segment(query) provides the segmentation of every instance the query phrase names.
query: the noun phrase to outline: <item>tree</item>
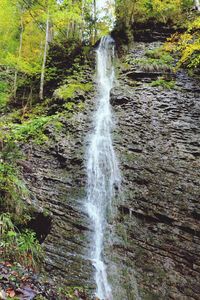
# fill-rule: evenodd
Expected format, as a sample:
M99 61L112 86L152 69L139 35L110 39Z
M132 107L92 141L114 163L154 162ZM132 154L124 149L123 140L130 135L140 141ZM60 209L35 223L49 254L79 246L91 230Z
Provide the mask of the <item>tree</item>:
M39 94L40 100L42 100L44 95L44 86L45 70L46 62L48 49L49 39L49 25L50 19L49 10L49 6L47 6L47 10L46 25L46 27L45 42L44 49L43 60L41 72L40 88L40 92Z
M81 42L88 43L95 43L97 38L108 31L107 20L102 18L99 20L97 14L96 0L30 0L0 0L0 49L1 53L0 62L5 68L9 68L13 75L13 97L17 99L17 92L20 92L22 86L25 85L25 81L28 80L29 84L26 83L27 86L32 84L33 80L38 83L38 78L40 82L38 87L40 100L44 99L44 90L46 75L46 64L48 55L48 51L51 41L55 44L65 40L70 41L69 44L76 42L81 43Z
M23 16L22 18L23 11L21 12L20 23L20 32L19 47L18 55L19 59L20 60L22 52L22 48L23 36L23 29L24 31L23 22ZM14 93L14 98L16 98L17 86L17 80L18 72L16 68L15 72L14 81L14 86L13 91L14 89L13 95Z

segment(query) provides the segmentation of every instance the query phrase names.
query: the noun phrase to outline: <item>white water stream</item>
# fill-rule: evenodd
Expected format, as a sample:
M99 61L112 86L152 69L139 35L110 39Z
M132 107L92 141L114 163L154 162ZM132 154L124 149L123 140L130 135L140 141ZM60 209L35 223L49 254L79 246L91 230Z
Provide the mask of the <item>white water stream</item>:
M110 91L113 86L114 76L114 68L113 64L114 52L114 41L109 35L101 39L98 49L96 50L97 70L98 98L97 109L94 118L94 129L92 134L88 151L87 168L88 183L87 186L87 199L86 206L87 212L91 220L93 231L93 235L91 245L90 258L95 268L95 280L97 288L95 296L102 300L109 300L113 299L112 293L112 289L108 281L105 262L103 257L105 233L107 222L107 216L111 213L112 207L112 200L115 195L115 188L119 189L120 183L120 174L117 161L113 147L111 134L113 125L112 116L112 112L110 104Z

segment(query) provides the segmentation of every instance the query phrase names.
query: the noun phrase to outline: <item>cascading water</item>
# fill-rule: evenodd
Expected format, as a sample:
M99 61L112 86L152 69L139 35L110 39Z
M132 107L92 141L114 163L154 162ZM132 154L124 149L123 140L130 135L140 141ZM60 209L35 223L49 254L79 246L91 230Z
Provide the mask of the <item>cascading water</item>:
M88 179L87 190L87 201L86 206L88 214L92 222L93 230L92 244L91 248L90 257L95 268L95 279L97 287L96 294L97 297L102 300L109 300L113 299L112 294L112 290L107 278L106 266L103 259L104 237L104 233L106 229L107 221L107 217L112 209L112 200L114 197L116 187L119 189L120 183L120 174L117 161L113 147L111 133L113 125L111 108L110 103L110 91L113 86L114 76L114 68L113 64L114 52L114 41L109 35L101 39L99 46L96 52L97 64L97 81L99 94L98 99L98 106L94 118L94 129L92 134L88 151L87 172Z

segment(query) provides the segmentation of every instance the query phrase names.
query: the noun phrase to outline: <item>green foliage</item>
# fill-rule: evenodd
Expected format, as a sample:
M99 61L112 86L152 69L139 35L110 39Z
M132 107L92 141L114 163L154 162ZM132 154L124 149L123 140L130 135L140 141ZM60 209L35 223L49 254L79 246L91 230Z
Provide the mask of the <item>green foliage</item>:
M160 48L156 48L153 50L148 50L145 55L149 58L151 59L155 59L158 65L159 64L164 64L168 65L169 64L171 65L173 63L174 59L168 52L167 53L163 47L158 47Z
M7 82L0 81L0 111L4 108L5 108L8 102L10 94L9 91L9 87Z
M175 34L171 36L165 44L165 49L170 52L174 53L176 55L178 54L179 59L177 64L177 68L181 67L185 67L194 71L199 71L200 67L200 35L199 31L200 27L200 17L199 16L195 17L194 17L193 21L188 21L187 24L187 31L181 34Z
M1 141L0 164L0 212L9 212L13 220L17 223L26 223L29 219L28 209L25 204L24 200L28 198L29 192L26 186L20 176L20 171L17 165L17 160L21 158L21 155L16 145L13 141Z
M161 47L160 47L153 50L148 50L142 58L133 58L132 55L126 60L126 63L129 64L133 65L141 70L148 72L171 72L173 69L173 64L174 60L172 56Z
M14 229L14 225L10 217L10 214L8 213L2 213L0 216L0 235L3 236L7 233L11 231L12 231L16 230Z
M18 163L23 158L15 142L15 138L20 136L18 131L15 131L15 136L11 129L7 127L7 131L3 135L1 132L1 141L0 145L1 149L0 156L0 231L1 240L0 245L0 253L2 258L20 262L28 266L35 266L41 253L39 244L36 239L34 233L28 231L20 232L17 228L17 226L24 226L30 220L31 208L27 206L26 201L29 197L29 192L20 174L20 170ZM10 126L14 126L11 122Z
M58 290L58 294L59 294L66 297L68 299L75 300L82 299L83 296L86 300L85 295L86 297L85 290L83 287L75 286L71 286L73 287L59 287Z
M25 260L25 264L28 265L30 264L34 266L39 262L43 253L41 246L36 238L36 234L32 231L27 229L23 232L22 232L16 236L17 246L19 253Z
M182 0L181 4L183 11L189 9L191 9L193 7L194 3L194 1L192 0Z
M154 22L160 22L165 23L169 22L177 24L182 22L183 18L183 13L189 9L191 9L193 5L193 0L134 0L136 1L128 0L116 0L117 8L117 16L118 22L126 25L130 24L133 20L137 23L144 23L149 21L154 20Z
M75 103L73 102L68 102L64 104L64 108L69 111L73 111L75 107Z
M165 79L162 77L160 77L160 78L150 83L152 84L149 84L153 87L162 87L164 89L174 89L175 85L175 81L171 80L170 81Z
M198 33L191 34L189 33L185 33L180 36L177 45L176 50L181 54L180 59L178 63L178 67L181 66L185 66L192 69L196 68L200 66L200 34ZM200 27L200 18L199 20L199 29Z
M0 0L0 48L1 54L0 61L0 65L12 70L13 84L13 89L14 98L16 98L16 93L23 84L25 78L32 82L35 81L39 90L41 74L44 74L45 81L49 81L57 76L57 71L56 66L46 66L46 53L48 55L50 44L59 45L63 40L69 49L69 54L73 53L74 50L71 44L78 45L85 41L85 44L89 42L94 34L94 23L98 23L93 17L93 4L91 0L79 1L73 1L65 0L61 1L51 0L29 1L14 0ZM3 92L0 92L0 108L5 107L9 96ZM47 31L47 20L49 20L50 27Z
M20 232L17 227L15 227L10 214L6 213L2 213L0 216L0 232L1 236L0 247L0 253L3 259L10 260L21 263L25 266L36 267L40 261L43 255L43 251L40 244L36 238L36 234L33 231L27 230Z
M21 124L12 124L11 131L11 138L17 141L25 141L29 139L37 139L37 142L42 142L46 140L47 140L47 136L43 133L44 126L48 123L51 118L52 117L44 116L40 117L37 117L24 122Z
M81 92L87 92L91 90L92 88L92 87L91 83L85 83L75 82L71 82L73 83L66 84L60 87L55 91L54 96L64 100L67 100L72 98L77 94Z
M30 120L25 121L21 124L17 124L11 123L10 126L10 132L9 139L16 141L26 141L31 139L32 140L36 143L40 144L48 140L48 137L44 132L48 125L53 125L55 128L55 130L59 130L62 126L62 124L59 120L59 115L54 115L52 116L39 116L28 119Z
M9 211L13 216L16 221L25 222L27 219L27 214L25 213L26 209L23 200L25 198L28 196L28 191L22 180L20 179L18 174L16 170L16 166L13 166L5 162L1 162L0 165L0 195L1 193L0 200L0 210L3 211Z

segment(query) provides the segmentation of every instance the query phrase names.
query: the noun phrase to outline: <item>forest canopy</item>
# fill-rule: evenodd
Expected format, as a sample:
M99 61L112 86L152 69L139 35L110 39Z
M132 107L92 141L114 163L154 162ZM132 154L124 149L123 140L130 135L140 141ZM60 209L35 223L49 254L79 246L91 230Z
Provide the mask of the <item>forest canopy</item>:
M15 99L17 90L26 80L37 81L40 99L44 99L44 89L45 79L53 76L55 70L46 68L48 53L50 45L64 45L68 49L68 53L73 52L75 44L80 47L83 45L93 45L103 35L107 34L111 29L110 25L113 23L112 14L107 14L107 11L111 11L114 1L105 1L105 13L102 13L102 8L99 1L93 0L17 0L1 0L0 5L0 67L2 71L7 70L7 78L8 84L12 85L11 92ZM188 60L188 56L198 50L199 36L197 32L193 38L194 31L198 32L199 24L199 19L193 17L191 12L198 1L188 0L116 0L116 24L131 31L132 23L144 23L149 21L165 23L171 24L171 26L183 27L189 31L187 36L183 36L180 41L184 38L183 44L180 49L184 52L181 63L185 64ZM197 58L194 63L188 62L189 66L195 66L199 63ZM195 44L190 50L184 43ZM6 97L1 96L1 107L6 100ZM185 46L187 49L185 53Z
M170 22L176 24L185 21L185 17L187 17L183 14L188 12L188 10L192 9L194 5L194 0L163 0L165 1L159 0L117 0L117 15L121 22L145 22L150 20L154 20L156 22L161 22L165 23Z

